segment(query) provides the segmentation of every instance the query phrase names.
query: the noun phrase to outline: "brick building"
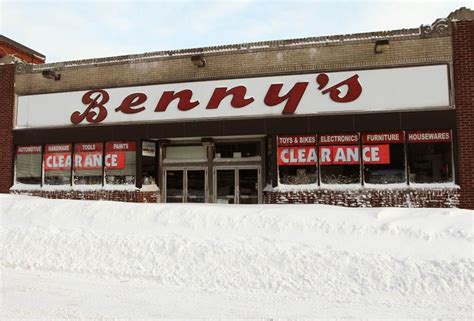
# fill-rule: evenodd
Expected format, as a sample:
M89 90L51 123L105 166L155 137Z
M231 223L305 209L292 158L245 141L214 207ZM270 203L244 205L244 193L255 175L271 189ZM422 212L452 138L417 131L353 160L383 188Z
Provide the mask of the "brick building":
M417 28L379 32L240 44L35 65L21 62L0 65L1 138L0 192L23 193L53 198L108 199L128 201L164 202L269 203L318 203L351 206L409 206L474 208L474 167L470 163L473 156L473 82L474 11L462 7L445 18Z

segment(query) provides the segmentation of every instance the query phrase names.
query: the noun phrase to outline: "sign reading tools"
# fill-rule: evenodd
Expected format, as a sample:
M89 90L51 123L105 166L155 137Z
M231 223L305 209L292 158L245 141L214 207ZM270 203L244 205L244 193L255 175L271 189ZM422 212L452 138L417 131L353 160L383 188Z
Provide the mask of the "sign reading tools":
M283 166L314 165L318 164L318 157L320 165L344 165L359 164L361 156L365 164L390 164L390 151L389 144L379 144L385 142L389 142L386 140L373 138L370 145L369 144L362 146L362 152L360 152L359 139L359 134L338 134L334 135L319 135L319 154L318 152L316 135L296 136L279 136L277 152L278 160L278 165Z

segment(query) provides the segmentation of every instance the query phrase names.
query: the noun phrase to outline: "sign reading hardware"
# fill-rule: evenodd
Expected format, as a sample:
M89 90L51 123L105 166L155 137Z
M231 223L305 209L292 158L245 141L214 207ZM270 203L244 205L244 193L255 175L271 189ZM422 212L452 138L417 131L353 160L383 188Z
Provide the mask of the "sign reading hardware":
M221 118L263 117L283 115L306 115L326 113L365 112L430 108L450 108L448 72L447 65L424 66L350 71L234 79L103 89L47 94L18 96L16 128L29 128L61 126L123 123L151 121L155 122Z

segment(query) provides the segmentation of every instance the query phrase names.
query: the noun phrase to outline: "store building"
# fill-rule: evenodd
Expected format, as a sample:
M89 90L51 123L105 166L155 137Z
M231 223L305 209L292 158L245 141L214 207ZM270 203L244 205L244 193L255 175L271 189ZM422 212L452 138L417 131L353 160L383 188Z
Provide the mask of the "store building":
M209 202L231 204L281 203L316 203L352 206L409 206L474 208L473 135L473 82L474 11L462 7L445 18L418 28L358 34L240 44L37 65L22 63L0 65L1 129L5 134L0 141L3 156L0 177L0 192L20 193L55 198L96 199L148 202Z

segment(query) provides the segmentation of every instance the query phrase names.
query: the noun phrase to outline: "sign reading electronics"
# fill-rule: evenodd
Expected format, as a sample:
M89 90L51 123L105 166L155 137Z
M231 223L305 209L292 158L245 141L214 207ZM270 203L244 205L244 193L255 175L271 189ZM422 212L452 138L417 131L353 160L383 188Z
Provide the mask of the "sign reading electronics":
M364 112L429 108L450 108L448 70L447 65L425 66L351 71L221 80L106 89L22 96L18 96L16 128L28 128L60 126L121 123L176 120L273 116L284 115L307 115L325 113Z

